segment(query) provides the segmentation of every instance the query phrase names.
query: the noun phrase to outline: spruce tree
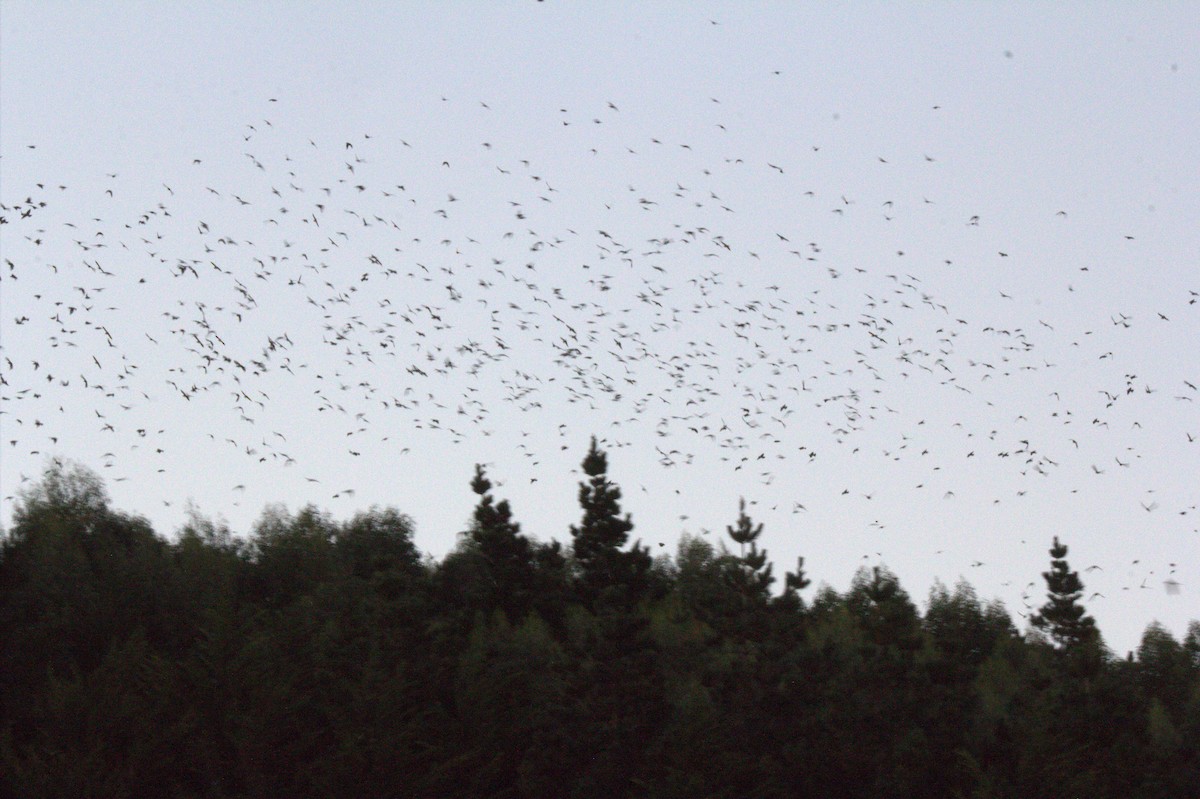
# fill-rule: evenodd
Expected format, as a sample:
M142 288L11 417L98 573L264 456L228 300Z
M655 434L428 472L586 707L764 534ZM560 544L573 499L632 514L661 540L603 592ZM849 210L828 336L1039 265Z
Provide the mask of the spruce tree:
M581 599L594 609L602 598L620 598L635 602L649 591L652 560L647 549L637 544L627 551L623 549L634 526L628 514L621 515L619 488L608 480L606 454L598 448L597 442L594 436L581 467L589 480L580 484L579 498L584 514L579 526L572 525L573 553L577 566L577 588Z
M534 547L528 538L520 533L520 525L513 520L511 509L506 499L496 503L491 494L492 482L487 479L483 466L478 464L470 487L480 498L474 512L472 524L467 533L468 545L482 561L483 569L487 576L484 592L488 608L501 607L511 621L518 621L530 607L534 585Z
M731 569L726 570L727 578L746 603L765 603L769 597L770 588L774 580L772 573L773 566L767 560L767 552L758 549L756 541L763 529L763 523L755 525L746 512L746 504L743 497L739 502L739 514L736 527L727 525L727 533L739 546L739 556Z
M790 604L800 604L799 591L807 587L811 584L811 580L807 577L804 568L804 559L802 556L797 558L797 566L795 572L787 572L785 575L785 589L783 597Z
M1099 635L1093 618L1084 614L1085 610L1079 602L1085 588L1076 572L1070 570L1066 557L1069 548L1055 537L1050 551L1051 559L1051 570L1042 574L1048 587L1047 603L1029 619L1032 624L1047 634L1058 651L1070 654L1076 654L1093 648L1099 641Z

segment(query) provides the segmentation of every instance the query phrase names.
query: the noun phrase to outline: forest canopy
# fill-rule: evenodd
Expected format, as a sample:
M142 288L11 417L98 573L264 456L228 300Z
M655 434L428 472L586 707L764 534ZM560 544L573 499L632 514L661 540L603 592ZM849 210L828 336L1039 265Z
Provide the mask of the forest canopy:
M743 501L720 543L685 535L674 554L655 557L638 541L603 453L593 439L579 489L580 519L563 543L527 537L481 465L469 483L479 502L455 549L440 561L421 554L413 542L413 521L396 509L372 507L342 522L315 508L269 508L246 537L196 514L176 536L160 536L145 520L112 508L101 478L83 467L58 461L22 494L0 550L0 791L9 796L766 797L1180 797L1200 786L1200 621L1192 623L1183 642L1155 623L1128 657L1110 653L1081 600L1084 588L1063 540L1050 546L1045 601L1020 633L1001 603L982 601L967 582L932 588L922 612L893 573L881 566L859 569L846 593L812 585L802 560L779 581Z

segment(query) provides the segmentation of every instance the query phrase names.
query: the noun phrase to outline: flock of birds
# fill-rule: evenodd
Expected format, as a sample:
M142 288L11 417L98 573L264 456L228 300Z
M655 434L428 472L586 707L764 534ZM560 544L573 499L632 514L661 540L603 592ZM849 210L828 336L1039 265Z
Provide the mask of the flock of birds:
M650 450L666 472L706 463L759 488L771 510L795 515L842 497L869 503L881 490L954 501L983 473L996 483L995 505L1039 491L1074 493L1156 457L1155 420L1189 418L1193 427L1165 431L1192 453L1200 451L1200 365L1180 359L1178 373L1143 374L1132 332L1200 327L1200 283L1164 297L1153 313L1098 312L1090 329L1066 329L1055 308L1084 302L1094 275L1085 264L1034 279L1016 263L1036 256L1009 250L985 214L956 208L950 197L843 190L805 180L830 149L818 141L770 159L738 158L719 97L706 104L712 127L699 141L639 135L616 101L581 112L565 109L537 143L489 139L490 102L443 100L469 119L474 143L415 142L387 132L320 142L288 133L272 99L263 118L240 129L235 148L163 166L164 181L111 173L85 194L54 179L3 187L3 370L0 380L7 508L33 470L14 478L10 465L93 452L110 482L177 469L203 452L259 470L228 469L234 500L261 474L301 473L318 501L354 497L355 486L330 483L344 462L420 465L438 454L414 449L413 436L473 447L492 437L529 467L524 478L534 483L563 449L575 462L591 432L612 449ZM901 169L916 184L944 167L937 153L858 154L866 175ZM1158 496L1150 486L1139 501L1145 515L1196 517L1198 497ZM888 231L951 227L962 257L939 257L924 238L910 245ZM1122 587L1179 590L1178 566L1159 562ZM874 231L880 244L873 260L847 260L850 242ZM859 461L887 470L888 486L863 484L855 475ZM1070 208L1043 212L1046 227L1070 224ZM36 165L40 143L4 155ZM1136 236L1116 231L1110 245L1135 251ZM1041 589L1031 582L1023 596L1035 603Z

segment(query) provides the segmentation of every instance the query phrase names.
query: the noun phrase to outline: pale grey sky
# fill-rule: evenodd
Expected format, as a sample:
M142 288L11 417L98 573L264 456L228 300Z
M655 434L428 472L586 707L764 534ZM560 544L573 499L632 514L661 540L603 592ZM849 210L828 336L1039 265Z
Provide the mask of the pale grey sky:
M486 463L528 534L567 540L587 437L601 436L639 538L669 552L682 531L720 536L745 495L780 574L802 554L813 578L844 589L858 564L886 563L919 602L936 576L1004 599L1014 617L1042 601L1051 536L1064 537L1110 646L1124 653L1153 618L1182 635L1200 589L1200 154L1194 143L1200 124L1200 9L1190 4L774 4L770 3L103 4L0 3L0 177L4 372L0 487L6 524L14 492L57 454L102 473L117 507L148 516L163 534L179 528L187 500L245 533L267 503L316 504L340 517L378 502L413 515L421 548L441 556L470 517L472 464Z

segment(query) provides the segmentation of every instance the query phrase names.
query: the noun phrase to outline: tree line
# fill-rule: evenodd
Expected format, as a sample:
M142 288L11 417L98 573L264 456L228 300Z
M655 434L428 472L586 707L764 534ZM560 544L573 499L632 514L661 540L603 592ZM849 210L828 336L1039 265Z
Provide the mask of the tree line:
M456 548L438 562L416 550L411 519L393 509L371 508L342 523L311 506L294 513L269 508L246 537L197 515L170 539L157 534L143 518L114 510L97 475L77 465L57 463L19 497L0 558L0 792L21 797L795 797L1149 798L1194 795L1200 783L1200 622L1193 622L1182 643L1156 623L1146 629L1136 653L1114 656L1080 601L1084 589L1058 538L1051 547L1046 602L1020 633L1001 603L981 601L968 583L932 588L923 613L886 568L859 569L846 593L812 585L801 559L779 586L744 501L722 544L685 536L674 555L653 557L634 532L595 439L583 462L580 523L570 528L570 546L527 537L481 466L470 484L479 502Z

